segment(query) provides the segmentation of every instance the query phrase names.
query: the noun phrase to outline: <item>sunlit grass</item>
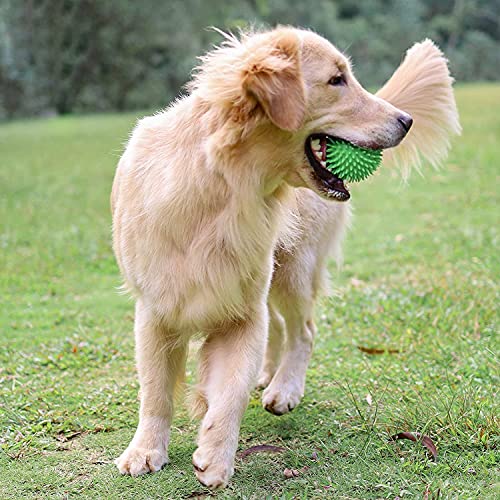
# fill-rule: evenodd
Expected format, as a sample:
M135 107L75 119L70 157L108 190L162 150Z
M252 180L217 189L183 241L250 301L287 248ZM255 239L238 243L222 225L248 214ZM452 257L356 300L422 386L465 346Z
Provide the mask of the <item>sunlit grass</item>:
M259 392L254 393L242 426L240 448L266 443L283 446L287 452L277 455L258 454L239 461L230 488L221 497L264 498L267 494L285 498L369 498L422 497L427 490L441 498L497 498L498 409L497 400L498 372L498 181L500 146L500 85L460 86L457 92L464 133L455 143L448 164L440 171L426 170L424 178L415 173L406 187L394 172L384 171L374 179L354 188L355 222L347 240L345 264L340 274L331 266L337 293L317 307L318 334L305 400L292 414L278 418L262 411ZM120 476L112 462L132 437L137 419L137 384L133 365L132 302L115 291L120 282L110 245L109 193L115 164L136 117L129 115L104 115L19 122L0 126L0 358L1 498L28 498L78 496L93 498L181 498L202 490L191 471L191 457L197 429L181 405L175 421L170 452L171 463L161 473L136 479ZM430 461L424 448L408 441L388 442L389 436L400 431L417 431L429 435L438 447L438 462ZM398 350L393 354L367 355L357 347ZM284 468L301 470L299 477L285 480Z

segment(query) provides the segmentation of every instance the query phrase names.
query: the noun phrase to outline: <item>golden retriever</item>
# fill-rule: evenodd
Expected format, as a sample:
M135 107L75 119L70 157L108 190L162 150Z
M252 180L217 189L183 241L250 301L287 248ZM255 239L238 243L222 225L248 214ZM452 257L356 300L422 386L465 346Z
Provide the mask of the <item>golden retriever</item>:
M405 165L418 164L420 156L435 163L447 153L449 134L460 131L446 60L429 40L414 47L389 83L375 96L363 89L354 77L348 60L329 42L313 32L283 27L266 32L243 35L238 39L229 35L222 45L205 56L189 87L189 93L158 114L142 119L135 128L117 168L112 193L114 251L126 285L136 298L135 323L136 355L140 387L139 426L130 444L116 462L121 473L135 475L157 471L166 463L175 387L184 375L189 340L196 335L203 335L194 408L202 419L193 463L197 479L208 487L224 487L232 475L241 419L260 372L264 408L278 416L295 408L302 396L315 330L312 306L325 281L327 256L339 253L341 240L350 217L348 185L324 168L324 147L327 136L340 137L362 147L382 149L398 146L415 121L414 129L400 147L396 160Z

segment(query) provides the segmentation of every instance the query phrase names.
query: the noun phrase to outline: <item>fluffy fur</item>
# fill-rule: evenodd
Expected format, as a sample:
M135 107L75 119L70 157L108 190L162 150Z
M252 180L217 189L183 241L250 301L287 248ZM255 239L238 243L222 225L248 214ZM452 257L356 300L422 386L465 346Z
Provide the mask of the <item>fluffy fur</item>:
M411 104L418 138L407 143L406 161L415 162L418 151L431 162L439 160L450 131L456 131L454 104L445 60L434 46L409 52L402 67L383 89L385 100L367 93L353 77L348 60L324 39L310 32L285 27L268 32L227 38L224 44L204 57L187 95L164 111L139 122L118 165L112 192L114 250L127 287L136 298L135 330L137 367L141 389L139 425L133 440L116 462L121 473L135 475L157 471L166 463L175 387L184 372L189 339L202 334L195 406L202 419L193 463L198 480L210 487L224 487L232 474L241 418L260 371L264 408L278 415L295 408L303 394L306 370L315 333L313 305L325 282L327 257L333 252L339 257L341 241L350 217L349 204L330 202L331 191L316 175L306 157L303 146L310 134L319 132L340 136L363 147L396 147L406 134L399 119L408 115L388 102ZM423 68L440 72L442 94L426 91L431 77L421 73L408 77L415 57ZM334 86L329 83L334 76L342 76L346 85ZM436 121L446 132L437 135L432 125Z
M428 39L414 45L407 51L405 58L390 80L375 94L412 115L414 122L412 131L398 147L384 153L384 165L397 165L407 178L412 168L419 168L426 162L436 167L445 159L450 148L450 136L461 134L461 127L452 87L453 79L450 75L445 57L436 45Z

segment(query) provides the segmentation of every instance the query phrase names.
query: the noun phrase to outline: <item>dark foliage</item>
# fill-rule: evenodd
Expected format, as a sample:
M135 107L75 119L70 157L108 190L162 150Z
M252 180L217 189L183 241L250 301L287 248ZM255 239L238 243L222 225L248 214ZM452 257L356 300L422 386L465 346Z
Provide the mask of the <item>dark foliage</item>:
M118 110L162 107L179 93L199 55L221 40L221 35L207 27L213 26L233 31L243 28L289 24L310 28L324 35L352 57L358 78L367 86L379 85L389 76L409 46L426 37L434 39L449 57L453 73L459 81L500 79L500 0L494 0L351 0L239 0L232 2L213 0L137 0L0 0L0 119L20 116L102 110Z

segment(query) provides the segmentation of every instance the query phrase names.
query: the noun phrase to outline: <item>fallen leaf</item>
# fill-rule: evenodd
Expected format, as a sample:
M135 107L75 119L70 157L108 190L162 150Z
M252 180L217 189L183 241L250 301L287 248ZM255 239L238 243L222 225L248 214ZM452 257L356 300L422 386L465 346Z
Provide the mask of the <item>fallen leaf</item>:
M426 485L426 488L423 494L423 500L429 500L429 496L431 493L430 486L428 485Z
M430 437L419 433L402 432L395 435L391 436L390 440L394 440L407 439L416 442L420 441L423 446L428 449L432 456L435 462L437 458L437 451L436 447Z
M400 351L396 349L384 349L372 348L361 346L357 346L358 349L362 352L372 355L388 353L390 354L399 353Z
M370 393L368 393L365 398L369 406L370 405L371 407L372 403L372 397Z
M277 453L281 453L286 450L281 447L270 445L264 444L262 445L257 445L249 448L245 450L241 451L237 454L239 458L244 458L252 454L263 452Z
M82 435L83 434L87 434L87 432L81 431L77 431L71 434L67 435L63 433L59 433L56 437L57 440L61 442L66 442L72 440L77 437Z
M210 494L210 493L198 491L198 492L195 491L183 498L190 498L198 500L201 500L213 495Z
M298 477L300 474L299 470L286 468L283 473L286 479L289 479L294 477Z
M106 432L110 432L114 430L112 427L107 427L99 425L97 425L90 431L88 432L95 433Z

